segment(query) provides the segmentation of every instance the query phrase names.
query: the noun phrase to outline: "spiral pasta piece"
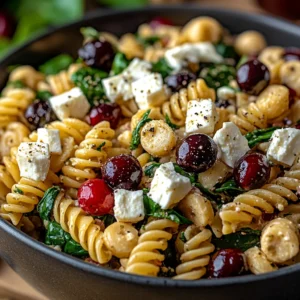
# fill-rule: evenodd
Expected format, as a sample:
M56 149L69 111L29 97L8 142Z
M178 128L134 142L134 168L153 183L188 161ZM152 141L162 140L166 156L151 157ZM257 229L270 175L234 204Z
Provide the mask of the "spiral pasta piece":
M132 155L137 158L142 168L143 167L151 160L151 155L149 153L145 152L141 146L138 147L138 148L132 151Z
M209 243L212 235L211 231L207 229L204 229L198 233L187 241L184 245L184 253L180 256L181 264L177 266L176 271L177 275L173 277L173 279L182 280L194 280L199 279L205 275L206 271L206 267L211 259L209 255L213 252L215 248L213 244Z
M0 98L0 128L6 127L11 123L19 120L23 120L23 114L26 109L33 100L35 96L34 92L29 89L12 89L6 93L6 96Z
M103 121L98 124L89 131L75 152L75 156L68 161L62 169L62 173L61 180L65 187L78 189L85 180L95 178L96 174L92 169L99 169L107 157L106 150L112 147L112 140L115 134L114 130L110 128L109 122Z
M156 220L152 221L146 225L144 231L140 237L139 236L138 244L132 251L128 261L126 265L126 272L136 274L147 276L157 276L160 269L159 264L164 261L165 257L163 254L159 253L159 250L164 251L168 247L168 242L172 237L172 233L168 232L167 229L171 230L176 231L179 225L167 219L163 219L161 220Z
M106 247L104 243L103 234L99 225L95 224L93 217L86 215L84 211L80 207L76 207L74 201L70 199L66 199L63 193L60 193L57 197L55 201L53 209L53 213L55 221L59 223L62 227L64 231L70 233L71 237L83 247L89 254L92 259L96 262L103 264L109 262L112 257L112 253Z
M138 107L136 103L132 98L131 100L125 101L121 100L117 101L121 109L122 113L124 117L130 118L135 114L137 113L138 109Z
M169 101L165 102L162 106L162 112L164 116L168 115L172 123L178 126L183 126L185 122L186 115L187 109L187 104L189 100L205 99L209 98L213 101L215 101L216 97L214 90L208 87L203 79L198 79L195 81L190 83L187 88L183 88L178 92L172 95Z
M222 230L223 234L228 234L236 231L237 229L251 224L253 220L259 218L262 214L262 212L269 213L273 213L275 208L282 212L288 205L288 201L294 202L298 200L298 196L294 193L300 185L300 165L297 165L289 171L285 172L284 176L280 177L265 185L260 189L251 190L236 197L233 202L223 205L220 213L220 217L223 225Z

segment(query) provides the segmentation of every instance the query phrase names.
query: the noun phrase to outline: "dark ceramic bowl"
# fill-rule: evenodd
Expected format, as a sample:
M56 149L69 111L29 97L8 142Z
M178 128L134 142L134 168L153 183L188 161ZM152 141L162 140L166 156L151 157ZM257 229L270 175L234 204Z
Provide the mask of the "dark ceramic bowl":
M250 275L239 277L212 280L206 279L195 281L175 281L170 279L143 277L132 275L98 267L56 251L32 239L16 229L6 221L0 220L0 255L16 271L33 286L52 299L74 300L95 299L165 300L200 299L206 300L237 299L300 299L299 292L300 264L280 269L279 271L257 276ZM252 15L231 11L186 5L175 7L153 7L137 10L117 12L113 11L96 13L92 14L80 21L54 30L28 43L7 56L0 64L0 87L4 85L7 77L6 66L14 64L31 64L36 65L56 54L66 52L75 55L82 41L79 30L83 26L93 26L102 31L110 31L117 34L135 31L138 25L156 16L168 17L176 24L181 25L194 17L205 15L211 16L217 19L234 34L245 30L252 29L262 32L271 45L294 46L300 47L300 27L277 19L260 15Z

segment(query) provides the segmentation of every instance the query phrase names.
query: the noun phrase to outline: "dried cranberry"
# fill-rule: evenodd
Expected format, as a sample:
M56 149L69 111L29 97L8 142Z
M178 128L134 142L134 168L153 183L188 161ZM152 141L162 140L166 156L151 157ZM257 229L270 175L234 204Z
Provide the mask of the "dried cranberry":
M110 71L115 54L115 52L112 45L107 41L103 40L95 40L85 44L79 49L78 53L79 57L83 59L85 63L89 66L98 68L102 69L106 71Z
M245 155L239 159L236 163L233 171L235 182L241 187L246 190L248 190L262 187L269 179L270 175L271 168L267 159L266 156L260 153L251 153Z
M257 95L269 84L270 80L270 73L267 67L263 63L256 59L248 61L240 66L237 72L237 82L239 86L242 91L250 94Z
M142 178L142 169L138 161L135 157L129 155L121 154L123 155L116 156L109 159L107 161L102 168L102 176L106 183L113 188L118 188L130 190L134 190L138 188Z
M243 272L245 268L243 254L242 250L236 249L232 249L222 249L215 253L210 262L208 266L208 274L210 278L218 278L235 276L239 275Z
M177 159L177 164L187 171L190 172L203 172L213 166L217 158L217 147L214 141L208 136L204 134L193 134L182 140L182 141L178 148L176 153Z
M172 26L173 24L174 23L170 20L166 18L161 17L157 17L153 19L149 22L150 27L153 29L155 29L163 25L167 25Z
M121 117L121 110L119 105L114 103L102 103L98 105L94 107L93 107L89 114L88 121L90 125L94 126L100 122L102 121L106 121L110 122L110 124L111 128L115 129L116 128Z
M180 72L179 73L168 76L165 80L165 82L170 89L174 92L176 92L183 88L187 87L189 83L197 78L195 74L186 70L184 70Z
M289 61L300 60L300 48L292 47L288 47L290 48L286 48L283 57L286 61Z
M12 37L13 34L15 30L15 22L13 18L8 14L4 12L0 12L0 37L4 37L8 38Z
M100 216L106 214L111 213L114 205L114 201L113 192L106 184L103 179L90 179L81 185L78 191L78 201L79 205L84 211L88 213L96 216Z
M25 117L30 126L31 129L34 130L38 128L43 127L48 123L57 119L51 107L48 102L43 101L39 100L35 100L27 109L25 112Z

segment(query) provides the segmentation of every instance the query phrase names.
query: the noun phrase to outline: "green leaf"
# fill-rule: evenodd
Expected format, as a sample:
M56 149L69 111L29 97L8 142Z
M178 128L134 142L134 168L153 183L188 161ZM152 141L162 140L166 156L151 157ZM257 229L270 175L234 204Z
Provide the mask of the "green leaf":
M157 163L156 162L152 163L152 164L145 167L144 172L145 176L147 176L151 178L153 177L156 170L161 164L162 163Z
M201 183L198 182L194 184L195 188L196 186L206 198L211 201L220 202L221 200L221 198L219 194L215 193L208 189L204 187Z
M140 143L140 131L143 126L148 122L152 121L152 119L148 117L151 111L151 109L150 109L148 110L147 110L138 123L136 127L133 131L132 133L132 137L130 147L131 151L132 150L136 149L139 145Z
M181 128L175 124L172 123L170 119L168 114L165 115L165 120L168 125L174 130L179 129L177 128Z
M97 219L99 219L103 221L105 226L106 227L107 227L112 224L116 222L116 220L114 216L109 214L106 214L106 215L94 217Z
M265 129L261 129L255 130L246 134L245 136L248 141L248 144L250 148L252 148L259 143L266 142L268 142L270 139L273 133L278 129L280 129L280 127L272 127Z
M128 8L142 6L147 4L148 2L148 0L125 0L127 1L121 0L97 0L102 4L103 4L114 7L121 8Z
M8 86L12 87L13 88L24 88L25 86L25 85L22 81L18 80L14 80L16 81L9 81L7 85Z
M60 188L56 186L49 188L45 193L43 197L39 203L37 207L38 212L42 220L50 220L50 216L55 200L58 195L60 191Z
M119 52L115 55L112 66L112 75L117 75L123 72L128 66L130 62L123 53Z
M102 83L102 79L109 77L107 73L101 70L88 67L85 67L80 69L71 76L71 79L77 87L79 87L85 95L92 106L93 106L98 102L101 100L106 101L107 101Z
M50 245L52 245L57 246L55 245L61 246L61 247L65 245L66 242L65 237L65 233L60 224L54 221L48 224L48 226L45 238L45 244Z
M105 146L106 142L104 142L102 143L98 146L96 150L99 151L101 151L103 146Z
M156 62L152 64L152 71L155 72L160 73L162 76L164 78L170 75L173 70L170 66L169 66L164 58L162 58Z
M200 72L200 77L204 79L206 83L210 88L217 89L220 87L229 85L229 84L236 76L236 69L233 67L228 65L222 64L215 64L211 63L213 64L209 64L203 68Z
M215 192L218 193L227 193L231 196L236 196L242 193L247 192L245 190L239 187L238 187L233 178L230 179L221 185L221 187L215 189Z
M90 38L91 39L95 39L95 40L99 39L100 35L100 34L95 28L91 27L84 27L80 28L80 31L84 38L86 39Z
M179 239L183 242L186 243L187 241L186 237L185 236L185 232L183 231L181 231L179 235Z
M191 184L195 184L196 180L196 175L194 173L190 173L185 171L178 165L174 163L173 166L174 164L174 170L181 175L189 178L191 182Z
M45 63L39 67L39 70L45 74L48 75L56 74L63 70L67 69L73 61L73 58L69 55L65 54L61 54L49 60Z
M238 69L238 68L249 60L249 57L247 55L243 55L240 59L238 63L237 64L236 69Z
M36 98L41 100L43 101L47 101L54 95L50 92L45 90L43 91L37 91L36 96Z
M219 43L215 45L216 51L224 58L230 58L236 60L238 57L238 55L235 50L233 46L232 45L228 45L223 42L219 42Z
M64 252L73 256L80 257L85 257L89 256L88 252L82 248L82 247L79 243L72 239L71 235L69 233L65 232L64 231L65 241L66 241L65 245L63 249Z
M145 47L145 48L153 45L157 42L160 41L160 37L156 36L143 37L138 35L137 37L137 41Z
M15 193L23 195L24 193L22 190L17 187L15 187L13 191Z
M238 232L226 235L224 235L220 238L213 237L212 239L212 243L216 246L217 249L236 248L242 250L240 251L245 251L250 248L255 246L259 246L260 242L260 239L261 231L248 228L243 228Z

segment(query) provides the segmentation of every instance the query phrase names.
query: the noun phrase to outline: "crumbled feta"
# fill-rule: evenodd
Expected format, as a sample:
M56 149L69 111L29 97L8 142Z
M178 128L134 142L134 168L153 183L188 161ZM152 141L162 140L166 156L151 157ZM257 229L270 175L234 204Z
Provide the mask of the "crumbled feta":
M159 166L155 172L148 195L152 200L160 205L162 209L166 209L170 208L174 206L186 196L190 191L192 187L190 180L186 177L181 175L175 171L172 161Z
M217 89L217 98L219 99L226 100L233 99L235 97L235 93L234 89L231 88L227 86L224 86Z
M190 100L187 105L186 128L186 133L201 133L210 134L214 132L214 127L218 120L218 116L216 108L214 102L210 99L203 99L199 100Z
M300 153L300 130L293 128L285 128L283 129L279 129L275 131L272 135L270 144L267 153L267 158L272 161L288 166L290 166L294 163L295 159Z
M135 191L131 191L123 189L116 189L114 192L114 198L115 202L114 209L114 214L118 222L128 222L135 223L144 219L145 215L144 205L143 200L143 191L141 190Z
M213 138L218 147L218 157L225 163L229 166L233 168L236 161L246 154L246 152L250 150L247 139L242 135L238 127L234 123L230 122L224 122L223 127L216 132Z
M80 88L76 87L68 91L59 95L51 97L49 100L52 108L59 120L63 120L63 119L72 117L73 118L83 119L86 115L90 109L90 105L87 99L83 93Z
M170 49L165 52L165 58L170 67L176 70L180 70L181 68L186 66L190 62L194 63L207 62L212 62L217 63L222 62L223 59L222 56L217 53L212 43L208 42L200 42L198 43L187 43Z
M23 177L38 181L44 181L46 178L49 170L50 164L50 153L48 144L37 142L22 142L18 148L17 156L17 160L20 171L20 176Z
M135 96L135 100L140 109L146 109L150 107L160 106L167 99L167 95L168 96L166 87L164 85L162 76L158 73L152 73L132 83L132 87L133 95Z
M37 130L38 136L38 140L36 141L43 143L50 145L49 146L50 153L55 154L61 154L62 152L62 150L60 136L59 130L53 129L40 128Z
M135 57L129 65L121 74L104 79L102 81L103 86L107 97L110 101L114 102L119 99L121 99L125 101L129 100L133 98L132 86L132 82L133 82L150 74L150 71L152 67L150 63L146 62Z

